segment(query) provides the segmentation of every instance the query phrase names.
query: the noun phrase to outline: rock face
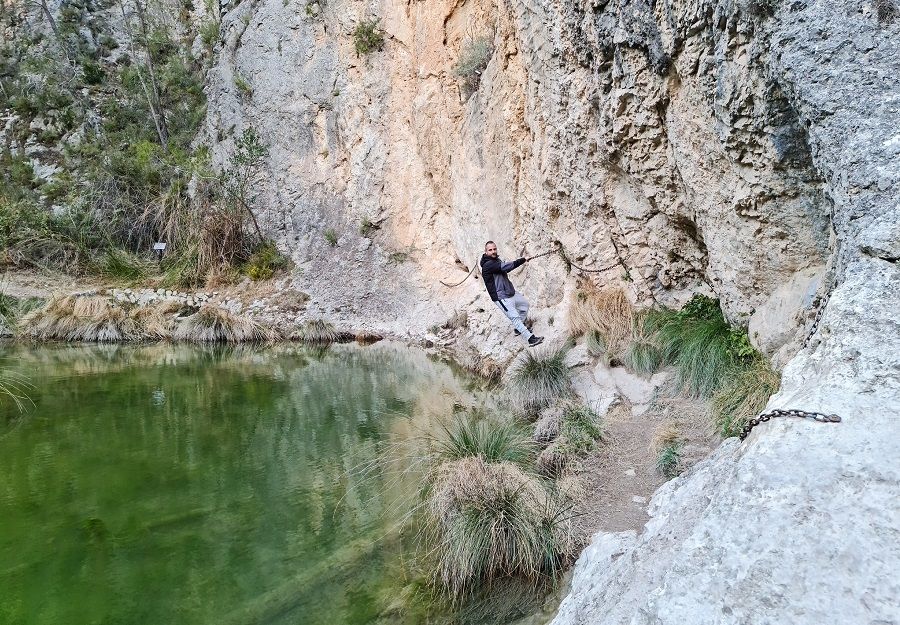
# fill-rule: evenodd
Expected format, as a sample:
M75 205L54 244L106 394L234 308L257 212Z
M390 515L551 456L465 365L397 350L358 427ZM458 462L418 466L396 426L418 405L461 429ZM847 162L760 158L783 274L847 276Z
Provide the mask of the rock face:
M308 314L418 336L462 309L469 314L463 343L500 361L513 345L508 329L483 296L477 275L453 290L438 283L463 279L488 238L496 240L506 258L541 251L559 240L571 262L594 270L592 280L627 283L636 302L678 301L694 290L714 291L732 322L750 323L757 346L786 364L782 388L769 405L839 413L839 425L780 419L758 427L745 444L729 442L691 472L666 485L651 501L651 521L640 536L599 536L583 557L556 623L899 623L900 518L897 462L900 388L900 22L879 21L879 10L867 0L617 0L583 3L544 0L297 3L278 0L246 0L227 13L222 28L225 40L210 76L207 136L222 163L240 132L252 125L270 147L269 172L259 189L262 223L299 265L294 284L311 294ZM560 329L579 273L554 255L521 269L516 282L532 301L539 331ZM494 48L476 91L465 99L453 67L473 36L491 34ZM358 20L378 16L387 36L384 50L357 56L351 35ZM816 335L803 347L805 330L829 293Z

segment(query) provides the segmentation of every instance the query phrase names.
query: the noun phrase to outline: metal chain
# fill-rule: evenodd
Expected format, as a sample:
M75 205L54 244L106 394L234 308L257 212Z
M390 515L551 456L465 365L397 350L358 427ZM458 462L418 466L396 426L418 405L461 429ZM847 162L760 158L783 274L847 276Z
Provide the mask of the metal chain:
M816 412L812 412L796 409L776 409L763 413L752 419L743 427L739 436L742 442L749 434L754 427L773 418L780 417L788 417L788 416L811 419L823 423L836 423L841 422L841 417L835 414L827 414Z
M812 324L803 341L802 347L806 347L811 339L816 334L820 322L824 314L824 312L830 298L830 293L821 300Z

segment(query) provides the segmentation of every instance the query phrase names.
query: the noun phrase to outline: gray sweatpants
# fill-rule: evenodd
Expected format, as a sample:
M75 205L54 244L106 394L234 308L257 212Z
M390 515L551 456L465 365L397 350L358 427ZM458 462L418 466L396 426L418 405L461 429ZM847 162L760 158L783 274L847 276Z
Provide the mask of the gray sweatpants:
M517 292L512 297L495 302L499 308L510 321L515 329L519 331L526 342L533 335L524 324L529 308L528 301Z

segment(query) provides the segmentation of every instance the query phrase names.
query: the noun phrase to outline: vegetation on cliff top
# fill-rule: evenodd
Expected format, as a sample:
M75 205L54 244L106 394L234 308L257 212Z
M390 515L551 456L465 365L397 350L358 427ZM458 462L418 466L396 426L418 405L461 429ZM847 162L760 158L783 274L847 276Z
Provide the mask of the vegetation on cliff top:
M236 138L234 154L225 171L213 171L206 147L192 144L207 110L203 82L218 31L215 7L208 7L211 20L199 24L183 6L158 5L66 2L55 21L42 30L17 5L0 6L0 26L6 35L0 53L0 109L11 115L6 143L0 151L0 262L17 266L50 267L129 280L145 278L152 270L150 248L156 240L169 244L162 268L168 282L189 285L201 284L209 273L224 265L239 268L266 244L253 217L251 188L267 151L251 128ZM205 45L197 54L191 51L191 43L201 34Z

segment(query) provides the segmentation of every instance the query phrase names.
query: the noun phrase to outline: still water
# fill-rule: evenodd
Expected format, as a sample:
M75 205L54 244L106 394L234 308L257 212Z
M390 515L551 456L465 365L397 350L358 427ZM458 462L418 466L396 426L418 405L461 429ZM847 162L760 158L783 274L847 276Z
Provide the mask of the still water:
M27 377L35 387L29 393L34 403L23 415L7 401L0 400L0 624L274 624L334 625L417 623L422 618L400 607L412 588L409 539L397 529L415 501L421 475L403 471L428 433L456 407L473 402L471 383L414 349L388 344L367 347L337 346L322 352L290 346L263 349L172 346L0 346L0 367Z

